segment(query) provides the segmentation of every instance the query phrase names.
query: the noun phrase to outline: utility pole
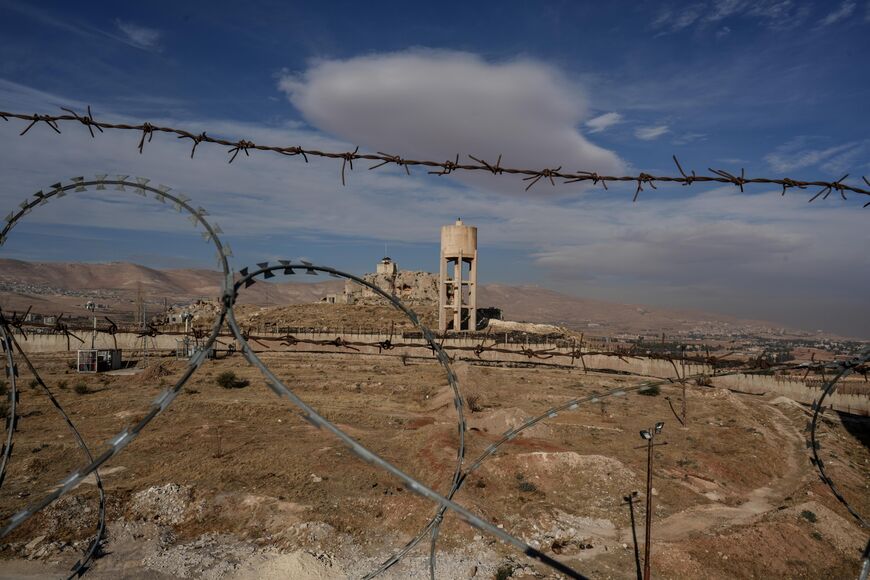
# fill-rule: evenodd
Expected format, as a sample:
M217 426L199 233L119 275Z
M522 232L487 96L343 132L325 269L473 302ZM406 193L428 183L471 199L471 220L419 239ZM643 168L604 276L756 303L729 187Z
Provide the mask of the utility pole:
M658 443L654 442L655 436L661 433L664 423L658 421L653 428L640 431L641 438L645 440L648 454L647 479L647 486L646 491L647 497L646 512L644 569L643 580L651 580L650 552L651 554L651 531L653 506L652 489L652 479L653 447L657 445L666 445L668 442Z
M96 307L94 301L88 301L86 305L86 309L92 313L93 317L93 329L91 345L91 349L94 351L97 332L97 320L95 310Z

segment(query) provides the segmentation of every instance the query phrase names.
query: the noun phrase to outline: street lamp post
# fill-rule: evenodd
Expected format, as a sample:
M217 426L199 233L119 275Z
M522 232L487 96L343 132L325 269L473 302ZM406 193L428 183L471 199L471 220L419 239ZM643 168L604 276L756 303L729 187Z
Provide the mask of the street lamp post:
M651 533L653 502L652 495L652 477L653 447L656 445L666 445L666 442L660 443L654 443L655 436L661 433L664 423L658 421L653 428L640 431L640 435L647 443L648 460L647 473L647 485L646 492L647 496L645 534L644 565L644 572L643 576L644 580L651 580L651 575L650 557L651 549Z

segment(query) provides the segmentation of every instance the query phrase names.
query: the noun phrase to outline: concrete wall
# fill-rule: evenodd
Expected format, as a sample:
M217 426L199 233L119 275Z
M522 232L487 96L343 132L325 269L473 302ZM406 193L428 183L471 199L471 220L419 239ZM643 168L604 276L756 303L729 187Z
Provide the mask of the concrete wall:
M571 360L570 356L546 357L556 353L570 354L570 349L557 347L547 342L524 344L509 343L495 345L501 352L484 351L478 355L470 350L479 344L479 340L460 337L444 339L443 347L455 360L527 363L568 366L583 369L585 364L588 369L620 371L660 378L678 378L674 368L669 361L648 358L589 355ZM317 352L429 358L433 354L422 338L404 338L381 333L297 332L292 335L301 340L331 341L340 336L342 341L376 343L391 339L394 344L404 344L410 346L381 351L375 346L354 346L357 350L331 345L318 345L299 343L289 347L277 341L264 341L262 345L251 341L254 351L289 350L296 352ZM820 396L821 390L817 381L806 381L782 376L737 374L712 378L714 386L748 393L781 395L805 404L810 404ZM15 337L26 353L68 352L66 336L59 334L29 334L26 342L19 334ZM842 394L836 392L824 402L834 410L870 417L870 393ZM118 348L124 351L140 351L143 340L133 333L117 333ZM173 351L176 347L176 336L147 337L148 350ZM688 364L684 369L677 363L678 370L687 375L712 374L712 368L706 365ZM71 349L90 348L91 333L81 333L84 344L70 338ZM112 348L114 344L110 335L97 334L96 348ZM534 350L550 350L540 357L529 357L523 351L528 348ZM230 343L231 339L223 338L221 342Z
M763 394L770 393L780 395L805 404L811 404L821 396L822 389L815 385L806 383L799 379L778 376L737 374L728 376L716 377L712 382L716 386L754 394ZM835 410L863 416L870 416L870 394L843 394L835 392L825 399L825 408L829 407Z
M16 334L16 339L25 352L43 353L54 352L67 352L90 348L92 335L90 332L76 332L75 334L85 342L80 342L73 337L69 338L69 348L66 336L62 334L27 334L27 341L20 335ZM115 335L117 342L117 347L125 351L138 350L143 347L143 340L134 333L119 333ZM151 350L175 350L177 336L147 337L147 348ZM114 348L114 343L110 335L98 332L95 344L95 348Z

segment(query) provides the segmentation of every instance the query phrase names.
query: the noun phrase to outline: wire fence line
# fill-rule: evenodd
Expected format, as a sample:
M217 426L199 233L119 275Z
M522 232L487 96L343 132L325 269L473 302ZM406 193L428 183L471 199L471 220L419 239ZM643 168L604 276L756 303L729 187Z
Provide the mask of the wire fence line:
M206 353L219 339L225 324L240 345L244 357L262 373L269 388L280 397L288 399L302 411L304 419L340 439L356 456L401 480L411 491L438 505L438 511L415 538L367 577L375 576L397 563L423 539L430 535L430 576L434 577L436 566L436 545L441 522L449 510L466 523L494 536L531 557L572 578L584 578L582 574L469 511L452 499L471 473L476 470L503 445L512 440L527 428L565 412L577 409L581 404L651 388L656 384L674 383L676 379L667 379L571 400L556 406L508 431L469 465L465 465L465 436L464 401L457 376L450 366L450 358L432 332L424 326L417 315L394 296L359 277L328 267L301 261L279 260L277 264L261 263L254 269L242 268L236 275L228 262L233 252L218 236L220 229L206 221L207 211L191 204L185 196L171 193L167 186L151 185L147 179L99 175L94 179L74 178L68 183L57 183L31 196L6 218L6 225L0 232L0 244L5 242L14 226L35 208L73 192L110 189L152 197L163 203L171 203L179 213L186 213L195 227L201 227L204 240L215 245L224 283L219 300L220 308L209 333L204 338L205 348L189 360L181 377L153 401L144 417L133 426L118 433L103 452L95 458L87 451L89 459L87 464L69 473L54 490L0 524L0 537L5 536L35 514L73 489L87 476L123 450L156 417L170 405L185 384L206 359ZM363 446L317 412L273 374L250 346L251 335L243 330L235 319L234 308L237 296L259 278L268 279L277 273L292 274L294 269L323 273L352 280L369 288L407 316L411 323L419 329L433 353L445 370L454 398L454 406L457 412L457 458L448 493L442 495ZM13 329L25 326L16 316L14 325L5 319L1 324L8 376L12 379L11 398L7 420L7 440L2 456L1 483L12 449L12 436L17 426L17 403L20 391L15 385L16 367L13 356L14 347L23 356L20 346L13 343ZM829 363L815 362L810 365L783 365L754 370L745 368L735 372L765 372L802 368L832 371L834 376L826 385L823 396L815 406L818 414L823 398L834 391L838 382L845 374L866 368L870 355L870 350L863 358ZM105 519L102 515L98 534L78 566L73 568L74 573L84 572L102 540ZM817 456L815 463L827 484L830 480ZM681 376L673 360L678 382L683 382L693 377ZM810 435L814 453L818 448L814 429ZM832 487L839 500L853 511L844 497ZM70 336L73 329L65 325L57 329ZM114 324L106 332L118 331ZM30 367L34 375L38 377L37 369Z
M19 134L24 136L37 124L44 124L57 134L61 134L60 123L75 123L85 125L92 138L97 138L94 129L101 133L106 129L133 131L141 134L137 147L141 154L146 144L151 142L156 133L164 133L192 141L191 159L200 144L205 143L227 147L228 162L232 164L241 152L249 157L252 151L272 152L285 156L300 156L307 164L309 156L341 160L341 182L346 184L346 170L354 170L353 161L374 161L369 170L391 165L403 168L409 176L411 167L425 167L431 175L446 175L458 172L486 172L496 175L515 175L527 182L527 191L540 181L545 180L555 187L557 178L565 184L578 183L601 184L606 190L609 183L627 182L636 185L633 201L637 200L645 185L652 189L657 189L656 183L676 183L687 187L697 183L713 183L732 184L743 192L746 185L776 185L782 187L782 196L791 189L821 188L807 200L812 202L819 198L826 199L834 192L844 199L851 193L870 197L870 180L862 175L863 185L846 184L847 174L835 181L825 180L801 180L789 178L747 177L743 169L738 173L722 169L708 168L709 174L698 174L693 170L685 171L675 155L673 159L678 175L657 175L641 172L636 175L613 176L600 174L595 171L563 169L562 165L539 169L520 168L501 165L501 156L493 163L469 154L470 162L460 163L460 155L456 155L454 160L439 161L408 158L398 154L360 152L358 146L352 151L324 151L296 145L263 145L244 138L232 139L211 137L206 130L197 133L184 129L156 125L146 122L135 124L101 122L96 121L89 106L86 113L80 114L68 108L62 108L67 114L53 115L36 113L30 114L0 111L2 120L16 119L30 122ZM862 207L870 206L869 200Z
M7 321L0 311L0 333L3 337L4 349L8 348L7 355L11 354L13 345L19 357L23 360L39 386L66 424L73 437L83 453L87 462L93 462L93 455L71 418L46 384L15 338ZM97 532L86 548L84 554L72 567L68 579L82 576L88 569L91 561L99 554L106 527L106 506L104 486L99 471L95 469L94 474L99 497ZM13 372L8 373L10 382L14 385L16 380L14 361L10 356L8 360L12 360L12 365L6 368L11 368ZM0 468L0 487L5 474L5 462ZM11 413L12 421L17 422L14 408ZM11 439L7 449L11 453ZM9 431L10 435L14 432L14 428ZM17 398L18 391L12 396Z

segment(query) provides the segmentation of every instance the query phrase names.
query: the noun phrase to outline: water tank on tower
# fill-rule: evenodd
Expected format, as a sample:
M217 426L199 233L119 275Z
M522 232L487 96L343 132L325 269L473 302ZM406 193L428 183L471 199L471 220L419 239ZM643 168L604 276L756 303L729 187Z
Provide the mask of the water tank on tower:
M465 225L460 218L453 225L441 226L441 240L439 290L439 329L442 333L448 330L461 331L476 330L477 319L476 304L477 269L477 227Z

